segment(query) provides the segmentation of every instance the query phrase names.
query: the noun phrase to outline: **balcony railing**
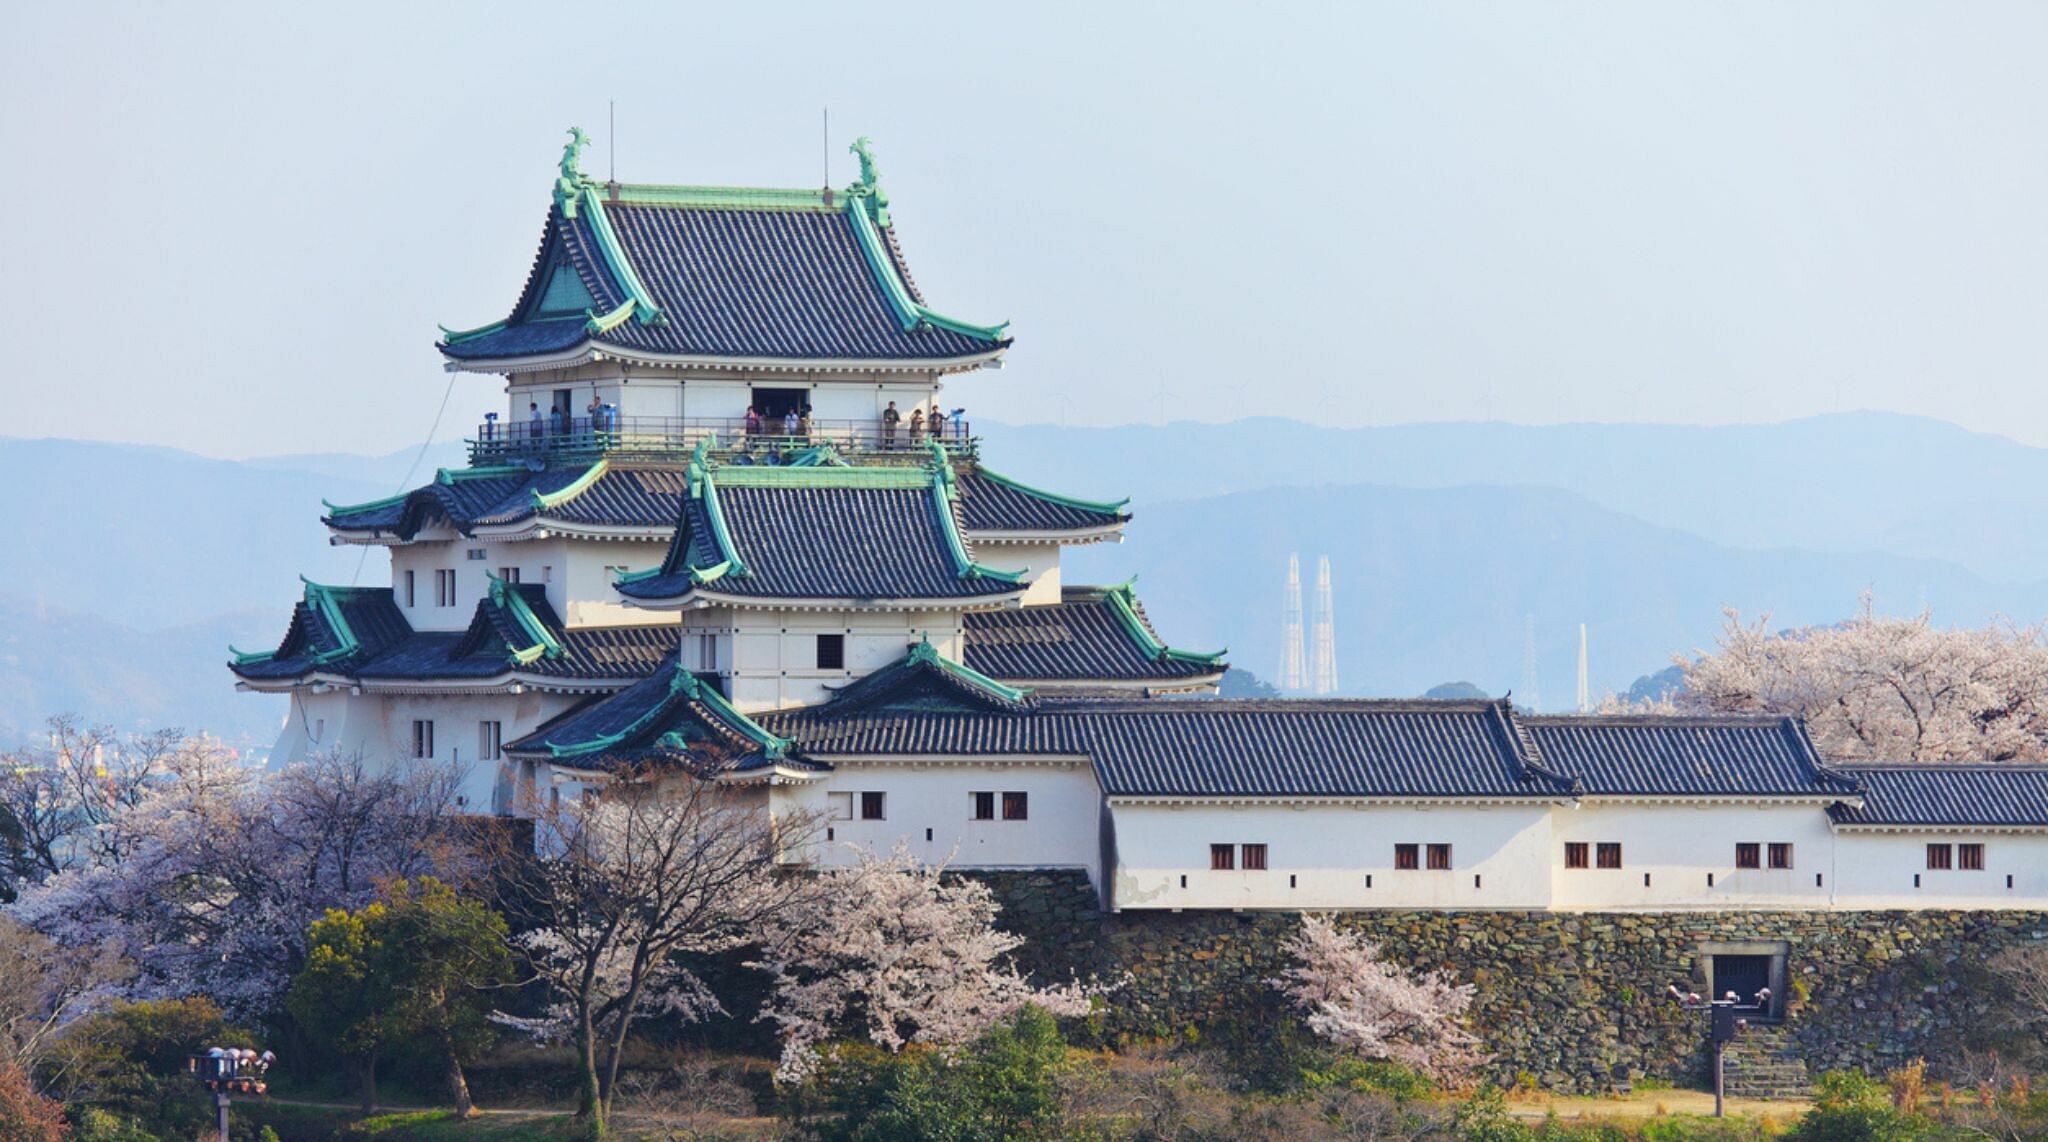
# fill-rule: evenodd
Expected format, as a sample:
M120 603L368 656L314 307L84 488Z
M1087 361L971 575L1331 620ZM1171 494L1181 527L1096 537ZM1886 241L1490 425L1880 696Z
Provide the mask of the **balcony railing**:
M953 455L972 455L975 441L967 421L949 418L937 437L928 431L913 432L906 422L889 431L877 420L810 420L807 432L786 433L781 419L763 419L758 429L750 433L745 418L603 417L581 417L507 423L488 419L468 443L472 464L610 454L676 457L689 454L702 440L715 438L721 450L744 450L761 454L786 454L825 443L844 453L906 453L926 449L935 438Z

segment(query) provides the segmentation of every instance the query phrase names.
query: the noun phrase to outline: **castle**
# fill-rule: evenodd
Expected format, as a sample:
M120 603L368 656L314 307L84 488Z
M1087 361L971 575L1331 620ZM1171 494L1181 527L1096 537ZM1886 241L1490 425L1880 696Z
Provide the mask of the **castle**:
M508 408L476 428L469 463L390 500L328 508L333 543L388 548L389 582L348 588L308 583L278 647L232 661L240 687L293 696L277 760L330 751L459 765L466 811L511 816L602 784L623 765L675 763L775 808L826 814L830 839L802 858L825 863L892 844L960 868L1084 870L1104 910L1381 909L1582 911L2036 909L2048 904L2048 770L2003 766L1837 766L1818 756L1798 721L1773 717L1530 717L1496 701L1244 701L1215 698L1223 657L1172 646L1154 629L1132 586L1064 583L1062 549L1122 539L1128 508L1028 486L989 467L970 425L941 398L950 379L998 365L1014 343L1006 325L976 325L935 311L911 276L867 140L855 144L862 175L843 191L602 184L581 172L579 131L564 152L532 270L507 319L439 341L448 369L504 375ZM1747 985L1783 973L1782 953L1723 951Z

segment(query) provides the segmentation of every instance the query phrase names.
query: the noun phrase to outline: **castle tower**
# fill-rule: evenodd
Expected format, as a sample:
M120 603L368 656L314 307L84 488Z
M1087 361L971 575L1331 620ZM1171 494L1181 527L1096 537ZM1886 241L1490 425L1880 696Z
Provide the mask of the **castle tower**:
M1318 696L1328 696L1338 691L1338 680L1334 632L1333 597L1330 562L1325 554L1319 557L1316 593L1313 620L1313 693Z

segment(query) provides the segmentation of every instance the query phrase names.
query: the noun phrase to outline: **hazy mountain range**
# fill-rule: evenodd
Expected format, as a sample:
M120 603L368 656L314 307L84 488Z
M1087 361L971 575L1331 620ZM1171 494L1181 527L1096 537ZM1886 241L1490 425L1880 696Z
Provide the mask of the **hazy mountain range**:
M1070 552L1070 582L1142 576L1140 591L1166 637L1197 650L1229 645L1233 662L1270 678L1278 653L1286 555L1300 551L1306 578L1321 553L1333 560L1341 684L1348 693L1411 695L1453 679L1530 698L1525 655L1532 619L1541 704L1555 708L1572 700L1578 623L1588 624L1594 690L1620 689L1712 637L1725 604L1791 624L1841 619L1867 588L1892 612L1931 606L1946 623L2048 615L2048 539L2030 525L2048 509L2048 451L1910 416L1850 414L1762 426L1428 424L1342 431L1278 420L1093 429L977 424L994 468L1079 497L1135 497L1129 540ZM164 448L0 438L0 479L18 492L0 504L10 541L0 551L0 742L30 734L45 714L67 709L128 726L178 723L265 745L284 711L278 699L233 693L224 644L266 648L281 635L301 573L329 582L379 581L383 554L326 545L319 501L361 501L397 491L418 450L377 457L327 454L219 462ZM410 484L461 458L458 445L430 448Z

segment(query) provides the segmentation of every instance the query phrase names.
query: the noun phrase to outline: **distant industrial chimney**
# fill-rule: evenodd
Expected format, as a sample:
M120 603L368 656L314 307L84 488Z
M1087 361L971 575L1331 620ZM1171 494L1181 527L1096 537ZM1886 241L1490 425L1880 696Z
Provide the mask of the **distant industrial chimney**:
M1279 688L1286 692L1300 692L1308 686L1308 680L1304 652L1303 608L1302 602L1298 553L1290 554L1283 610L1283 642L1279 674Z
M1330 561L1326 555L1319 557L1313 628L1313 693L1319 697L1334 694L1338 689L1338 680L1334 632L1333 596Z
M1591 708L1589 682L1587 624L1581 622L1579 626L1579 641L1577 671L1577 708L1580 713L1589 713Z
M1524 674L1523 685L1524 703L1528 709L1540 713L1542 709L1536 636L1536 615L1528 612L1525 616Z

